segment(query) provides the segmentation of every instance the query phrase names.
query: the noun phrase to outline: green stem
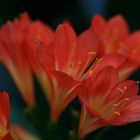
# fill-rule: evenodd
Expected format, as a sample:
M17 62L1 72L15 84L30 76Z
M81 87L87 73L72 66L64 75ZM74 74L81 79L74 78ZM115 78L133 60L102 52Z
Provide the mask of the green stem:
M113 126L109 126L104 128L95 136L94 140L101 140L105 135L112 127Z
M52 140L56 140L57 138L57 123L55 122L51 122L51 120L48 124L47 130L47 134L46 139Z
M69 136L69 140L85 140L85 138L78 138L78 135L75 135L72 131L71 134Z
M41 114L42 114L38 108L36 107L34 108L27 108L24 112L26 117L32 124L36 129L39 135L42 140L45 140L46 130L46 122L43 121Z
M78 131L79 117L79 112L76 110L72 109L71 112L72 117L72 121L73 125L72 123L72 129L69 133L69 140L79 140L78 135Z

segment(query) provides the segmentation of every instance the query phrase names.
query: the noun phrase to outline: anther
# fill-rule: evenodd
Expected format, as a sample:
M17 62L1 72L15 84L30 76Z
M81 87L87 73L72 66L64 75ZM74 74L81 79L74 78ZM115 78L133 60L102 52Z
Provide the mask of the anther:
M113 114L120 116L120 113L118 111L114 111Z
M88 73L89 77L90 76L94 73L93 72L91 69Z
M90 51L89 50L88 55L95 55L97 53L94 51Z
M124 90L120 88L117 88L117 90L123 93L124 93Z

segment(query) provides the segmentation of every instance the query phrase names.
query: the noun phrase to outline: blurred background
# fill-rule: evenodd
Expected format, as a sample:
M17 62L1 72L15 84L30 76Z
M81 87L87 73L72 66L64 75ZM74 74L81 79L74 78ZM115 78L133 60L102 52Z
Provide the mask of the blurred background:
M68 20L70 21L78 34L88 27L92 18L95 14L99 14L103 15L106 19L114 15L119 14L123 15L128 22L130 26L130 30L133 31L137 29L140 29L140 0L84 0L31 0L0 0L0 23L1 25L7 21L7 20L11 20L22 12L27 11L32 19L40 19L47 23L54 28L60 23L67 19ZM14 120L15 116L18 116L17 121L18 121L20 117L20 111L18 111L17 104L22 108L24 105L21 98L17 93L17 89L14 85L12 80L3 66L0 66L0 90L8 90L10 93L15 93L13 97L13 94L11 95L12 101L12 110L16 113L12 113L11 120ZM134 137L140 134L140 123L134 123L127 126L120 127L114 128L108 131L105 135L104 140L130 140ZM130 78L136 80L140 80L140 74L138 71ZM140 140L140 138L136 139Z

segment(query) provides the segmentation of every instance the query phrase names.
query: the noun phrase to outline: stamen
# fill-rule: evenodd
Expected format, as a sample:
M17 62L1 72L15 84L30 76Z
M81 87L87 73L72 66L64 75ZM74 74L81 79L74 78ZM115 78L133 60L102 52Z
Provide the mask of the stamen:
M77 74L78 73L80 68L81 68L82 61L78 61L77 64L78 62L77 66L78 65L75 69L74 72L76 76Z
M104 59L97 57L94 61L92 65L87 71L85 74L86 76L88 74L90 78L91 74L92 74L93 74L97 67L96 67L98 63L99 63ZM90 72L92 71L92 73ZM83 75L83 77L84 77L84 76ZM92 69L92 70L91 70L91 69Z
M124 93L124 90L120 88L117 88L117 90L123 93Z
M117 111L115 111L112 113L118 116L120 116L120 113Z
M97 63L98 64L101 60L102 62L102 58L99 58L97 57L91 67L92 68L93 66L92 73L95 71Z
M122 99L122 100L118 102L117 110L120 112L121 110L125 110L123 109L128 106L130 99L129 98L126 98Z
M94 51L89 51L88 54L89 56L83 67L80 71L78 75L77 74L77 78L80 78L86 69L90 64L93 58L95 58L92 56L96 54L96 52Z
M103 58L99 58L97 61L97 63L98 63L103 60Z
M72 43L72 45L71 43L72 47L71 50L72 48L70 55L68 59L68 64L67 62L68 65L66 67L66 71L70 71L68 70L70 66L71 68L73 66L73 64L71 64L70 60L71 62L73 58L73 56L74 56L77 49L76 45L77 47L76 43ZM71 66L71 65L72 65L72 66Z

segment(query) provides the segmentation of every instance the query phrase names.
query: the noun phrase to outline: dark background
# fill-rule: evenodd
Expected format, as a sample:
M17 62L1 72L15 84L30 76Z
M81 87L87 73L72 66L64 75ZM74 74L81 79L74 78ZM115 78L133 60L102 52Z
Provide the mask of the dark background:
M1 23L2 23L7 20L11 19L16 16L20 13L24 11L28 11L28 12L33 19L41 19L49 24L54 27L61 22L66 19L70 20L73 24L77 31L81 31L88 26L93 15L97 13L99 13L103 15L107 18L108 18L113 15L117 14L121 14L126 18L130 25L130 28L133 30L138 28L140 23L140 14L139 16L140 10L140 1L138 0L87 0L0 0L0 19Z
M89 26L91 18L96 14L99 13L103 15L107 18L117 14L121 14L125 17L128 22L130 26L130 30L133 31L137 29L140 29L140 0L0 0L0 23L1 25L7 21L7 20L11 20L16 16L25 11L27 11L32 19L40 19L47 23L54 28L60 23L67 19L71 22L76 30L77 34L81 32ZM15 92L14 97L12 93L12 108L12 109L14 113L12 114L11 119L11 120L15 120L15 116L19 117L16 117L17 123L20 117L20 111L18 111L17 104L22 101L17 93L17 90L13 83L12 79L9 77L7 72L3 66L1 66L0 70L0 89L3 90L7 90L10 92ZM140 134L140 123L134 123L127 126L119 127L112 129L108 131L103 140L128 140L139 134ZM131 78L131 79L138 80L140 79L140 75L137 71ZM22 107L22 104L19 105Z

